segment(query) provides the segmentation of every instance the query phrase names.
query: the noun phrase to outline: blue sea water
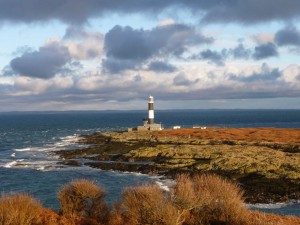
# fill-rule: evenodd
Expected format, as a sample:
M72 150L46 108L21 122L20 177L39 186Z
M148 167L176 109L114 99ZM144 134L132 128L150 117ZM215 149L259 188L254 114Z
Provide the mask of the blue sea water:
M142 119L148 115L146 111L93 111L91 112L40 112L22 113L16 112L0 113L0 193L5 194L13 192L26 192L36 197L47 207L58 209L57 192L63 185L77 178L84 178L92 180L103 186L108 192L107 201L112 202L118 199L124 187L147 182L155 182L161 185L166 185L169 181L161 179L160 177L144 175L136 173L124 173L113 171L105 171L84 167L76 167L64 166L57 164L59 160L53 151L77 148L82 148L76 142L81 134L90 134L96 132L115 130L125 130L129 127L137 126L142 123ZM168 111L156 111L156 123L162 123L165 128L177 125L184 127L190 127L195 125L202 126L245 127L267 127L300 128L300 110L172 110ZM280 205L266 205L250 206L259 210L284 214L300 215L300 206L296 204Z

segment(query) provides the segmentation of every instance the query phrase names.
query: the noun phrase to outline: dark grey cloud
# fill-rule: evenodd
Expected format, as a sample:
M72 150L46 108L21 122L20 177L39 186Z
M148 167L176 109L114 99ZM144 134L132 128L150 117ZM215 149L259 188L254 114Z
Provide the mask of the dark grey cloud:
M275 35L275 42L280 46L300 46L300 33L295 26L291 25L290 25L278 31Z
M270 42L267 42L269 43L259 45L255 47L253 55L253 57L255 60L259 60L271 57L278 56L277 46L274 44Z
M67 48L53 44L48 46L40 47L38 51L28 52L25 53L19 57L15 58L11 60L10 65L13 71L18 74L24 76L39 78L46 79L54 77L57 73L61 73L65 70L64 66L71 61L71 58Z
M246 48L245 47L241 42L238 46L229 50L229 54L230 54L234 57L232 58L239 59L248 59L251 55L251 50Z
M107 57L115 58L120 59L128 59L143 60L150 57L152 55L152 51L157 51L157 49L151 49L150 43L147 40L147 33L143 30L136 30L129 26L124 27L118 26L114 26L105 36L105 48Z
M169 62L159 61L153 61L149 64L148 69L156 72L166 72L171 73L176 71L177 69L176 67L171 64L167 63Z
M228 77L230 77L230 80L234 80L242 82L247 82L245 83L251 82L262 81L266 82L270 81L273 82L277 80L278 78L282 76L282 72L277 68L270 69L268 65L264 63L263 65L262 63L261 69L259 73L255 72L252 74L247 76L241 75L232 74Z
M104 73L110 73L114 74L119 73L125 70L133 70L137 69L138 64L136 61L129 59L119 59L111 58L107 58L102 60L102 69Z
M100 17L108 13L146 13L156 15L168 8L176 10L186 9L191 11L203 21L213 23L211 22L225 23L229 22L244 23L255 23L276 20L289 20L299 18L300 2L297 0L243 0L197 0L163 0L144 1L136 0L124 0L120 1L114 0L25 0L0 0L0 20L12 22L41 22L49 20L58 20L74 24L86 22L90 18Z
M283 21L292 19L300 17L299 12L300 6L300 2L296 0L287 0L285 1L279 0L223 0L223 1L213 0L215 1L210 1L211 3L206 10L206 14L202 20L210 23L214 22L223 23L232 22L249 24L253 23L257 23L275 20L277 21L279 20ZM202 1L199 2L198 5L200 5Z
M197 32L191 27L181 24L171 24L173 25L160 26L151 30L135 29L129 26L124 27L120 26L115 26L105 35L104 48L106 52L106 58L102 66L112 72L122 70L122 61L124 61L124 70L136 67L144 62L154 56L173 57L179 57L186 51L189 46L211 43L213 42L213 38L207 37ZM113 68L113 64L115 64L117 68ZM135 65L131 64L135 61Z
M224 50L220 53L216 51L213 51L209 49L206 50L199 53L198 58L202 59L203 60L208 60L210 62L215 64L219 66L224 66L224 60L225 60L227 56L226 54L226 50Z
M182 74L178 74L175 78L174 76L173 83L174 85L179 86L189 86L198 82L199 80L200 79L191 80L186 77L186 75L185 75L181 73Z
M251 55L252 51L244 46L242 43L241 43L236 46L237 47L225 49L227 48L225 48L220 51L219 51L208 49L202 51L198 54L192 56L191 59L195 59L206 60L219 66L223 66L225 65L225 61L229 58L240 59L248 59Z

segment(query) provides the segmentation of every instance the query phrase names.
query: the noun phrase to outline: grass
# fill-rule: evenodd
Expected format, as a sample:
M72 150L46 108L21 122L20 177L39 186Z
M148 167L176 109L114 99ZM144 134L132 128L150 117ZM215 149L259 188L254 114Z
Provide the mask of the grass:
M230 224L234 225L244 223L243 219L247 212L243 199L243 193L239 186L215 175L205 174L203 175L198 175L190 177L186 175L179 175L176 179L176 184L173 190L173 201L177 208L188 215L184 224L213 224L217 223Z
M4 196L0 198L0 224L3 225L24 225L39 224L40 217L42 209L42 207L38 200L37 200L30 196L26 194L11 194L13 195Z
M119 201L109 209L104 201L105 192L103 188L87 180L76 180L62 187L58 194L61 205L61 212L57 212L42 208L41 204L35 199L25 194L16 194L0 197L0 225L7 225L103 225L295 225L300 224L300 219L295 217L287 217L250 211L245 206L243 198L243 192L239 186L219 176L211 174L197 175L191 176L183 174L177 176L175 184L168 192L161 189L156 185L152 184L147 184L139 186L129 187L125 189Z
M143 224L150 224L175 225L178 215L178 210L174 206L168 196L164 194L162 190L156 185L142 185L144 186L133 187L125 189L120 201L117 206L118 210L117 212L120 214L123 219L120 224L130 224L134 225Z
M63 187L58 193L58 197L63 215L69 218L74 219L78 216L97 219L100 222L106 222L108 215L108 208L105 202L104 203L105 192L103 188L97 185L90 181L83 179L79 180L75 180L68 184Z

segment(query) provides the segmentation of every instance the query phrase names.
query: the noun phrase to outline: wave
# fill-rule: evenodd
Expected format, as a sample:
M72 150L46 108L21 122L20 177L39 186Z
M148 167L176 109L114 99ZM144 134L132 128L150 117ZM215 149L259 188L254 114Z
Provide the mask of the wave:
M169 192L170 191L170 187L161 181L155 181L155 185L156 184L163 190Z
M299 200L293 200L288 203L280 203L262 204L263 203L255 204L249 204L247 205L249 209L254 210L260 211L268 213L272 213L284 215L290 215L299 217L299 208L300 204Z
M50 152L61 150L80 148L78 147L82 146L77 143L82 138L75 134L73 135L66 136L58 139L53 139L52 143L43 143L39 146L27 146L23 148L16 148L11 150L7 155L3 154L0 161L0 167L9 168L25 168L37 170L42 171L46 171L50 169L59 169L63 167L68 167L61 165L57 164L59 161L59 156ZM12 162L12 158L14 159Z
M31 151L31 147L25 147L27 148L14 149L14 151L22 152L25 151Z
M19 160L15 160L7 163L2 166L5 168L11 168L17 165L19 165L17 164L21 162L25 160L23 159L17 159Z
M17 161L14 161L7 163L2 167L6 168L10 168L16 165L17 163Z
M247 205L251 208L262 209L279 209L287 206L288 205L290 204L284 203L274 203L266 204L262 203L258 203L256 204L251 204Z
M59 168L62 166L57 164L58 161L49 161L43 160L33 161L29 161L25 159L20 159L9 162L8 162L1 166L0 167L8 168L31 169L43 171L45 171L48 169L54 168L53 169Z
M48 143L41 146L33 146L21 148L11 149L14 151L20 152L39 151L50 151L61 150L67 147L71 146L76 147L81 145L77 144L79 140L83 139L76 134L74 134L74 135L62 137L59 140L59 141L52 143ZM53 140L55 140L54 138Z

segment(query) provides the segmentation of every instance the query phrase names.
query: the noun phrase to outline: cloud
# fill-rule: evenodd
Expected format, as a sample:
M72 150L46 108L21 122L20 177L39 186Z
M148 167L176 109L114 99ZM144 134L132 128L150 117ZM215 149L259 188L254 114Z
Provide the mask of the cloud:
M164 72L171 73L176 71L177 69L176 67L172 65L167 62L159 61L153 61L149 64L148 69L156 72Z
M250 36L253 41L260 45L263 44L265 44L269 42L274 43L274 38L275 38L273 33L269 33L263 32L264 33L260 33L253 35Z
M104 36L98 32L88 32L82 29L72 27L67 29L64 38L65 39L53 38L48 39L44 45L37 50L26 49L20 48L19 54L22 55L11 60L10 65L5 67L2 72L7 76L17 75L47 79L51 78L58 74L73 72L74 73L83 68L80 60L90 60L100 58L103 54L103 46Z
M69 27L68 27L65 32L64 39L80 40L93 39L103 40L103 34L102 34L98 32L91 32L85 31L82 27L78 27L73 26Z
M27 103L22 110L26 108L30 110L29 105L38 105L48 107L51 105L53 109L75 109L72 107L83 108L90 104L94 107L89 109L103 109L105 102L113 100L115 103L109 106L119 108L119 102L128 101L132 103L137 99L143 98L151 93L155 93L156 99L162 100L175 101L217 99L273 98L282 97L300 97L300 81L298 77L300 73L300 67L296 65L292 65L282 70L268 66L264 64L260 66L251 66L241 70L238 65L236 69L218 68L207 70L203 70L202 65L198 63L198 67L187 65L181 65L179 73L167 73L162 76L158 73L151 71L146 68L136 73L129 71L117 77L108 74L84 73L77 77L58 75L48 80L18 76L6 77L7 81L1 86L1 78L0 85L0 99L1 103L8 107L5 103L15 104L16 109L18 102L25 102ZM138 107L131 104L132 109ZM189 105L194 105L190 101Z
M289 84L293 87L300 89L300 66L298 65L292 64L285 68L282 72L283 76L281 78L284 82Z
M206 8L205 9L206 13L202 21L209 23L226 23L231 22L248 24L265 22L270 21L283 21L290 20L294 18L299 18L300 1L288 0L284 1L280 0L226 0L221 3L217 0L213 0L206 4ZM194 5L195 5L196 10L205 6L203 1L195 1Z
M268 65L264 63L259 70L260 71L254 72L246 76L244 75L239 75L231 74L230 77L231 80L235 80L237 81L249 83L248 82L264 81L273 82L277 80L282 76L282 73L278 70L280 69L276 68L271 69Z
M83 60L88 60L96 58L102 56L103 52L104 35L101 33L97 32L85 31L84 29L77 27L70 27L66 29L66 31L63 40L56 40L56 43L62 46L63 46L67 47L70 53L70 55L76 59Z
M142 60L148 58L152 55L152 51L156 51L153 48L152 50L148 41L147 43L147 35L145 31L141 29L142 30L136 30L129 26L124 27L118 26L114 26L105 36L105 44L106 56L119 59L129 59Z
M229 50L229 54L230 54L234 57L232 58L239 59L247 59L249 58L251 54L251 50L250 49L246 49L242 43L241 42L238 46Z
M199 80L200 79L191 80L186 77L186 75L182 74L178 74L175 78L174 76L173 83L174 85L179 86L189 86L194 84L198 82Z
M4 21L24 23L33 22L42 22L52 20L58 20L72 24L80 24L86 22L91 18L101 17L108 13L145 13L155 15L162 13L165 9L171 9L174 11L184 8L193 12L194 16L198 16L202 21L211 23L215 22L220 23L226 23L231 22L248 24L276 20L290 20L299 18L300 1L294 0L266 0L262 1L258 0L224 0L220 2L219 0L213 0L209 1L205 0L191 1L174 0L147 2L149 1L130 0L114 1L102 0L104 1L90 0L45 0L41 1L37 0L25 0L21 1L17 0L0 0L0 20Z
M134 76L133 80L136 82L141 82L142 81L142 77L139 75L135 75L137 76Z
M213 38L203 36L202 34L197 32L191 27L181 24L170 24L156 27L151 30L135 29L129 26L123 27L118 25L114 27L105 35L104 48L106 52L106 59L104 60L102 65L104 69L113 72L119 72L123 70L130 69L137 67L154 56L169 57L179 57L186 51L189 46L211 43Z
M169 25L176 24L176 23L172 18L169 18L159 21L158 26L164 26Z
M25 53L19 57L15 58L11 60L10 65L13 71L18 74L24 76L39 78L46 79L53 77L57 74L62 72L65 70L64 66L71 61L71 58L68 50L66 47L60 46L53 44L41 47L40 47L38 51L28 52Z
M300 46L300 33L296 28L295 26L291 25L290 25L278 31L275 35L275 42L280 46L290 46L288 45L295 46Z
M226 51L223 51L220 53L216 51L213 51L209 49L203 51L202 50L196 58L204 60L208 60L208 61L213 63L219 66L224 66L224 60L225 60L227 56L226 55Z
M8 95L11 96L19 97L24 96L33 96L40 95L44 93L49 95L49 93L53 92L57 92L60 90L68 89L72 87L74 83L72 78L70 77L64 77L58 76L48 80L32 78L30 77L25 77L19 76L14 79L14 91Z
M273 45L275 44L269 42L269 43L259 45L255 47L255 50L253 54L253 58L256 60L259 60L271 57L278 56L278 53L276 45Z
M119 73L125 70L133 70L137 69L139 61L138 63L137 61L130 59L120 59L110 58L111 57L102 60L102 71L105 73L110 73L114 74Z
M225 61L230 58L237 59L249 59L249 58L252 53L252 51L244 46L242 43L241 43L236 46L237 47L225 49L227 48L225 48L220 51L213 50L209 49L201 51L199 54L192 55L191 58L192 59L208 60L209 62L214 64L218 66L223 66L225 65Z

